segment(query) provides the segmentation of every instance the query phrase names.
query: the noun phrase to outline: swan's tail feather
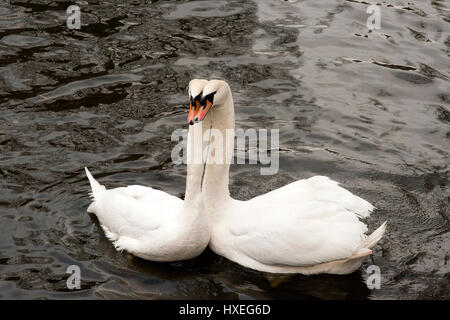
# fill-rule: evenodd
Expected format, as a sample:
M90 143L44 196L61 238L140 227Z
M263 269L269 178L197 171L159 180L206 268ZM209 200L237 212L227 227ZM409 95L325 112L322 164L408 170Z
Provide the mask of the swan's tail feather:
M91 190L92 190L89 194L93 199L94 200L98 200L98 196L106 190L104 186L100 185L94 178L86 167L85 166L85 171L88 178L91 186Z
M376 244L383 236L386 230L387 221L386 221L372 233L365 239L364 240L361 246L363 248L372 249Z

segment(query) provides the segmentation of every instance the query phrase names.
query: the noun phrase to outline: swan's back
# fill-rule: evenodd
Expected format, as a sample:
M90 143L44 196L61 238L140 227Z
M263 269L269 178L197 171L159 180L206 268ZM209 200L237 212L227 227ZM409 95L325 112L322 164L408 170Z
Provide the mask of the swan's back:
M181 211L183 203L181 199L161 191L148 187L133 185L134 186L121 187L104 191L101 195L97 196L92 205L88 208L88 212L95 213L103 224L108 226L108 228L111 232L130 233L137 234L137 232L149 232L158 229L166 220L171 219L174 214Z
M305 268L310 271L304 273L314 273L314 269L308 269L313 266L340 260L348 259L353 256L366 256L371 253L370 248L364 248L365 233L368 227L358 219L369 216L374 207L368 202L352 194L327 177L318 176L308 179L300 180L268 193L254 198L248 201L233 201L226 213L222 214L220 222L224 228L216 228L215 232L223 233L219 235L213 235L212 247L223 255L248 267L267 272L296 272Z
M345 209L350 213L362 218L368 217L374 208L369 202L353 194L349 191L339 186L339 183L325 176L315 176L308 179L304 179L293 182L285 186L260 196L254 198L249 201L256 202L262 201L266 203L290 203L296 205L300 205L307 203L311 205L320 203L324 205L328 204ZM326 215L330 214L329 209L324 208L321 213ZM318 211L316 209L314 214L320 214L320 206ZM307 215L307 210L301 213Z
M209 238L209 230L208 223L198 210L186 210L182 200L165 192L148 187L135 185L107 190L96 181L86 168L86 172L91 184L93 203L88 207L88 212L94 213L98 218L107 238L112 241L117 250L125 250L142 258L154 261L172 261L190 259L200 254L207 245Z

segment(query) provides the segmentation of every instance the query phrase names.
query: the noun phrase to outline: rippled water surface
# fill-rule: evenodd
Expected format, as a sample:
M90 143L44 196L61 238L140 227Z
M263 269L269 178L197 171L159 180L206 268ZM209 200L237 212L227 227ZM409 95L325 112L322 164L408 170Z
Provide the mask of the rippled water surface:
M198 1L80 1L82 29L70 31L66 25L66 9L72 1L10 1L11 5L0 4L0 298L241 298L335 299L450 298L449 148L450 130L450 3L446 1L379 1L381 29L370 32L366 26L368 1L322 1L240 0ZM232 88L235 101L237 128L280 128L280 172L274 176L260 176L259 165L234 165L231 174L231 192L235 198L248 199L298 179L325 174L378 207L367 221L370 231L388 219L388 232L359 272L346 276L294 276L275 285L261 273L245 269L208 251L192 261L173 263L153 263L116 252L99 227L96 217L87 213L89 186L82 167L87 166L107 188L141 183L183 196L186 167L171 162L171 132L186 127L187 83L192 78L225 78ZM67 265L81 266L82 289L74 292L66 288ZM381 267L381 289L368 290L366 268L373 263Z

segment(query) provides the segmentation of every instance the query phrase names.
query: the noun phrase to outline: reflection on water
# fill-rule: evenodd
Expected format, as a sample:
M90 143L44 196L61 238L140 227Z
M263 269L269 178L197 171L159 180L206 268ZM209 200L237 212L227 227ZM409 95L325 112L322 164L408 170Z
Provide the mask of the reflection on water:
M450 239L448 174L450 126L449 6L443 1L412 2L380 1L381 30L367 30L367 4L359 1L180 1L135 1L125 6L120 0L81 5L81 30L68 30L65 24L67 2L39 0L39 4L11 0L11 6L0 5L0 298L259 298L316 299L450 298L448 289ZM238 128L280 128L280 173L274 176L261 176L258 165L232 166L231 191L236 198L248 199L298 179L320 174L333 178L378 207L368 222L370 230L389 219L388 234L359 272L346 276L295 276L285 279L268 279L264 274L245 269L208 251L192 261L156 264L116 252L103 234L95 217L87 213L89 185L82 168L87 165L107 188L142 183L183 197L185 168L171 163L172 131L186 126L186 86L191 78L226 78L233 90ZM369 290L365 284L367 266L375 262L382 271L381 290ZM81 267L82 291L68 291L66 267L73 264Z

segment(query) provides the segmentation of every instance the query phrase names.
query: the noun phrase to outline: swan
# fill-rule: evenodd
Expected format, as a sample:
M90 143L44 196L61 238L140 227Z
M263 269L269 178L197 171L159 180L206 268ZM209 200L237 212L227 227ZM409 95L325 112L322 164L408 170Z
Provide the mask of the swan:
M153 261L174 261L191 259L197 256L207 247L210 237L210 230L209 221L203 206L201 190L201 184L203 169L203 163L187 164L186 190L184 201L165 192L148 187L137 185L112 189L108 190L97 182L86 167L85 171L91 185L93 201L86 211L96 214L107 238L112 242L118 251L124 250L138 257ZM195 142L201 137L193 135L200 125L189 126L187 146L187 157L191 157L195 150L195 146L201 146L203 141ZM191 99L199 95L207 81L202 79L193 79L189 85L189 92Z
M200 122L206 123L202 128L211 128L220 134L220 140L212 133L209 145L202 187L202 191L205 207L210 219L211 231L210 248L216 253L247 268L269 273L282 273L286 274L299 273L307 275L323 273L334 274L348 274L359 268L366 257L370 255L374 246L382 237L386 229L386 222L367 237L367 226L359 219L368 217L375 207L371 204L338 185L338 183L325 176L318 176L296 181L278 189L246 201L239 201L231 198L229 191L229 170L234 142L234 106L230 88L224 80L210 80L203 88L200 108L188 116L188 123L195 126Z

